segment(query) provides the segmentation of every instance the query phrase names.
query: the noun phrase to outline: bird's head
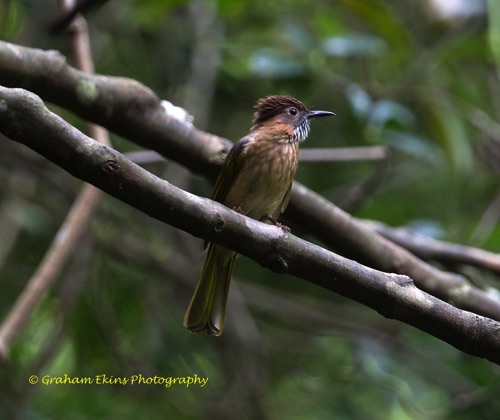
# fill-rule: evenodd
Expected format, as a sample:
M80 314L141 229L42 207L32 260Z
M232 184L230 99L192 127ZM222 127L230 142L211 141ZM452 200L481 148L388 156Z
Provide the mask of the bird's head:
M256 106L257 111L254 114L252 125L252 130L260 126L270 124L278 124L285 127L289 137L289 141L296 142L300 142L306 139L310 129L310 119L318 117L335 115L333 112L316 110L310 111L298 100L290 96L275 95L264 98L258 100Z

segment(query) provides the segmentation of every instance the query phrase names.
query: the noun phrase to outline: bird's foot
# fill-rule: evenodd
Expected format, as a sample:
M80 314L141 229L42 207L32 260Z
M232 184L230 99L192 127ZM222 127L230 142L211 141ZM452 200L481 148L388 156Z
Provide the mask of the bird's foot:
M284 231L286 233L290 233L291 231L291 229L287 226L280 223L278 221L271 217L267 218L270 220L272 224L278 227Z
M244 213L243 209L239 206L236 206L232 208L232 210L240 214L244 214Z

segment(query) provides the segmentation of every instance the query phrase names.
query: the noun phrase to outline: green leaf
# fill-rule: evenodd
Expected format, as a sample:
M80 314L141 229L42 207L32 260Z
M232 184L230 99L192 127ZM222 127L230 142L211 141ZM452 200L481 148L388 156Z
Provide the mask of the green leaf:
M444 98L427 97L425 103L430 128L435 139L442 147L445 151L452 166L456 171L463 172L470 172L473 168L473 152L463 120L458 110L447 100Z
M299 61L273 50L260 50L251 56L249 65L252 72L256 75L260 77L289 78L302 75L305 71L305 67Z
M488 34L489 42L493 57L497 67L500 67L500 2L497 0L488 0Z
M380 38L367 34L358 34L354 33L340 36L333 36L326 39L323 44L323 49L327 55L336 56L379 56L385 54L388 50L385 42Z

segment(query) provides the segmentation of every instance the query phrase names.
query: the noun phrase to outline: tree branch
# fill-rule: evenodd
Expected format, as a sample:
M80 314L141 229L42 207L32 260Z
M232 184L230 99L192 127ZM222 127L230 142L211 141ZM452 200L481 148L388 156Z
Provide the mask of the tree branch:
M341 162L346 161L350 162L355 160L362 161L378 161L387 159L388 153L386 146L369 146L365 147L357 147L307 148L300 149L300 162Z
M58 232L37 268L27 283L7 316L0 326L0 360L8 357L10 347L15 337L19 335L37 305L47 290L51 287L64 264L71 254L86 230L89 222L95 210L101 201L102 191L87 183L83 187L68 213ZM90 47L90 42L87 24L83 17L79 17L71 23L71 39L76 63L79 68L87 72L92 72L94 68ZM88 127L91 137L103 144L110 146L108 131L99 126L89 122ZM63 5L70 6L71 0L62 0Z
M201 131L174 116L170 111L166 113L158 97L149 89L135 80L85 74L67 65L63 56L53 51L48 52L0 42L0 84L29 89L49 101L62 106L89 120L97 123L120 135L182 164L194 172L206 175L214 179L225 155L231 146L229 141ZM421 289L463 308L500 321L500 302L480 289L473 286L461 275L442 271L421 260L403 248L388 240L314 192L295 182L286 216L306 231L313 234L340 253L377 269L387 272L403 273L410 276Z
M392 228L380 222L374 221L364 221L367 225L376 230L380 234L408 250L423 259L440 261L447 264L466 264L489 270L500 275L500 254L495 253L469 246L451 243L412 233L410 230L403 228Z
M8 87L22 87L35 93L45 100L64 107L84 118L102 126L149 149L155 150L163 155L184 165L189 168L196 167L198 172L216 178L219 166L232 145L229 141L201 131L181 121L171 112L166 113L158 96L151 90L135 80L124 78L87 74L68 65L64 56L56 51L46 51L24 47L0 41L0 85Z
M418 287L441 299L451 302L462 308L500 321L500 305L499 301L482 290L471 285L466 278L455 273L443 271L423 261L402 247L383 237L365 225L363 221L354 218L340 209L324 198L313 193L309 189L295 182L293 187L294 199L290 203L286 214L295 218L302 214L307 214L307 226L310 232L335 250L340 249L343 255L382 271L407 275L413 279Z
M262 265L278 273L288 273L371 307L386 317L397 319L431 334L467 353L485 358L500 365L500 323L472 313L458 309L418 289L408 277L385 273L366 267L284 232L279 228L261 223L232 211L218 203L192 195L162 180L131 162L118 152L87 137L56 115L50 112L36 95L21 89L0 88L0 131L13 140L23 143L75 176L88 182L149 215L198 237L204 238L230 248L257 261Z

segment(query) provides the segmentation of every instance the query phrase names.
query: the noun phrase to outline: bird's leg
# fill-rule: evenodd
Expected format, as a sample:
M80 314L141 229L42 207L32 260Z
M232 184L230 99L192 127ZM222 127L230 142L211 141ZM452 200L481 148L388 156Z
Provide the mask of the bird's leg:
M289 227L278 222L277 220L270 216L267 216L268 220L274 225L278 227L284 231L286 233L292 232L291 231L291 229Z

